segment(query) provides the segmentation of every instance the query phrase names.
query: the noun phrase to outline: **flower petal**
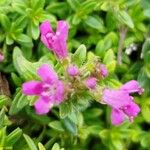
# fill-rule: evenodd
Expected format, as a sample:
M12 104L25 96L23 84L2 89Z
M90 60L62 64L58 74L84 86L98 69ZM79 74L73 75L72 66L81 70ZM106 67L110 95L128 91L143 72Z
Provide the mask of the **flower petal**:
M119 109L123 107L128 105L132 100L132 97L126 92L122 90L116 90L106 89L103 91L102 102L103 102L114 108Z
M113 125L118 125L122 123L124 121L125 117L124 113L121 111L116 109L112 109L111 116L111 121Z
M53 38L53 44L52 42L53 51L57 56L57 57L61 59L67 57L68 53L67 49L67 45L66 41L68 36L68 25L66 21L58 21L56 34L55 35Z
M41 40L48 49L51 49L51 45L50 44L45 36L46 35L41 35Z
M35 109L37 114L41 115L44 114L48 113L50 110L50 109L53 105L49 103L45 102L45 100L41 98L39 98L34 104Z
M29 95L39 95L42 91L42 83L39 81L30 81L23 83L22 87L23 91L24 94Z
M56 85L57 87L55 95L55 103L57 104L61 103L64 99L64 95L65 89L64 85L62 81L58 81Z
M57 37L56 38L52 44L53 48L52 47L53 51L59 59L63 59L67 57L68 54L66 41L64 41L61 39Z
M47 82L51 84L52 83L56 81L54 80L58 80L57 74L55 72L48 64L43 64L37 71L38 75L41 77L44 82Z
M48 39L47 35L50 34L54 34L53 30L52 29L51 25L49 21L47 21L43 22L40 26L41 38L41 40L45 45L48 49L52 49L52 45L50 41L48 41Z
M140 108L136 103L132 102L123 109L125 113L126 114L130 117L136 117L140 111Z
M50 22L47 20L43 22L40 26L40 31L42 35L46 35L48 33L53 33L53 32Z
M69 29L68 24L66 21L60 20L62 21L58 21L57 28L56 35L58 35L59 39L64 40L62 41L66 41L68 36L68 27Z
M140 86L139 84L136 80L132 80L128 82L123 85L122 85L120 89L121 89L128 92L129 93L133 93L138 92L140 94L144 93L143 92L143 90Z

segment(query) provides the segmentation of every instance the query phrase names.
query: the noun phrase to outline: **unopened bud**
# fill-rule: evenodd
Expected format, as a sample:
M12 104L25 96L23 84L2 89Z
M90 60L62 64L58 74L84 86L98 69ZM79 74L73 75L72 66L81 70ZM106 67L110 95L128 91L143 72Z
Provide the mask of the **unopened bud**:
M70 65L67 69L68 74L71 76L77 76L79 72L79 70L77 66L75 65Z

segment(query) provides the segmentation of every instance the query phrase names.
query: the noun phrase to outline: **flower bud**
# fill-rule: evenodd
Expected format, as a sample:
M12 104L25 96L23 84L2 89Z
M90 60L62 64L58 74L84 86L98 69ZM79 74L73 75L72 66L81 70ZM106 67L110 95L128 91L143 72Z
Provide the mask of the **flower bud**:
M85 84L87 88L91 89L95 89L96 87L96 83L97 79L94 77L90 77L86 80Z
M77 66L75 65L70 65L67 69L68 74L71 76L77 76L79 72L79 70Z
M100 67L100 74L104 77L108 76L108 71L105 65L103 64L101 64Z

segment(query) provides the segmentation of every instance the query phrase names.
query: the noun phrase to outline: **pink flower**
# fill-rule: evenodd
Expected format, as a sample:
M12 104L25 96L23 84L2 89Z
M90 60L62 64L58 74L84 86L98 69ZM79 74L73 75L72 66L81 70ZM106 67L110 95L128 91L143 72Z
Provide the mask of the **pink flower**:
M120 89L127 91L129 93L133 93L138 92L138 94L142 94L144 91L144 89L140 87L139 83L135 80L132 80L123 85Z
M79 70L77 66L75 65L70 65L69 67L68 65L67 71L70 76L77 76L79 72Z
M41 41L44 43L47 48L52 50L56 55L59 59L63 59L67 57L68 53L67 50L67 46L66 42L68 35L68 26L67 22L62 20L63 21L58 21L56 32L56 34L53 30L50 23L48 22L50 21L47 21L43 22L40 26L41 37Z
M108 89L104 89L102 98L102 102L108 104L112 109L111 118L112 124L116 125L120 124L124 121L125 117L128 117L130 121L133 121L136 116L137 116L140 111L140 109L138 105L132 100L134 100L132 96L130 96L131 93L135 93L136 92L141 93L143 91L138 82L134 80L132 80L123 85L120 89L116 90Z
M95 77L89 77L85 82L86 87L90 89L95 89L96 88L96 84L97 80Z
M103 77L109 76L108 75L108 71L105 65L103 64L101 64L100 67L100 72Z
M64 86L63 82L59 80L57 75L54 71L49 65L45 64L44 63L37 71L38 75L41 77L42 81L30 81L23 83L22 87L24 95L36 95L40 98L35 102L34 106L37 114L44 114L48 113L50 109L53 105L61 103L64 99Z

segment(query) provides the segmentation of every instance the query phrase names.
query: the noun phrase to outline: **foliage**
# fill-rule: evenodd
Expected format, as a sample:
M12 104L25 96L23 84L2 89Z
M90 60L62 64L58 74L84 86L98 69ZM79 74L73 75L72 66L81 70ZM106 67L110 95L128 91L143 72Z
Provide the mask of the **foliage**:
M142 150L146 149L150 149L150 133L149 129L150 119L150 52L150 43L149 30L150 24L149 20L150 16L150 1L148 0L94 0L50 0L0 0L0 49L5 57L4 61L0 63L0 71L6 78L9 84L8 87L6 81L1 81L0 90L0 149L29 150L65 150L85 150L90 149L94 150L103 149L113 150L136 149ZM54 66L57 73L61 73L61 66L56 64L56 60L44 45L40 42L39 33L39 24L45 20L49 20L52 24L52 26L56 26L56 21L62 19L68 21L70 27L69 31L68 48L70 52L74 53L72 56L74 62L79 66L87 59L89 63L87 64L90 70L92 66L91 60L93 60L94 54L98 56L104 64L106 64L109 71L109 76L107 79L106 84L111 87L116 88L126 81L133 79L137 79L145 90L144 94L136 99L141 108L141 113L132 124L128 122L116 127L111 125L109 116L110 112L109 108L104 107L93 101L88 96L82 95L79 100L72 103L67 102L57 107L53 108L48 115L40 116L34 113L32 106L35 101L35 97L29 97L22 94L21 89L21 84L25 81L37 78L36 69L43 63L48 63ZM119 57L121 57L121 63L118 62Z

